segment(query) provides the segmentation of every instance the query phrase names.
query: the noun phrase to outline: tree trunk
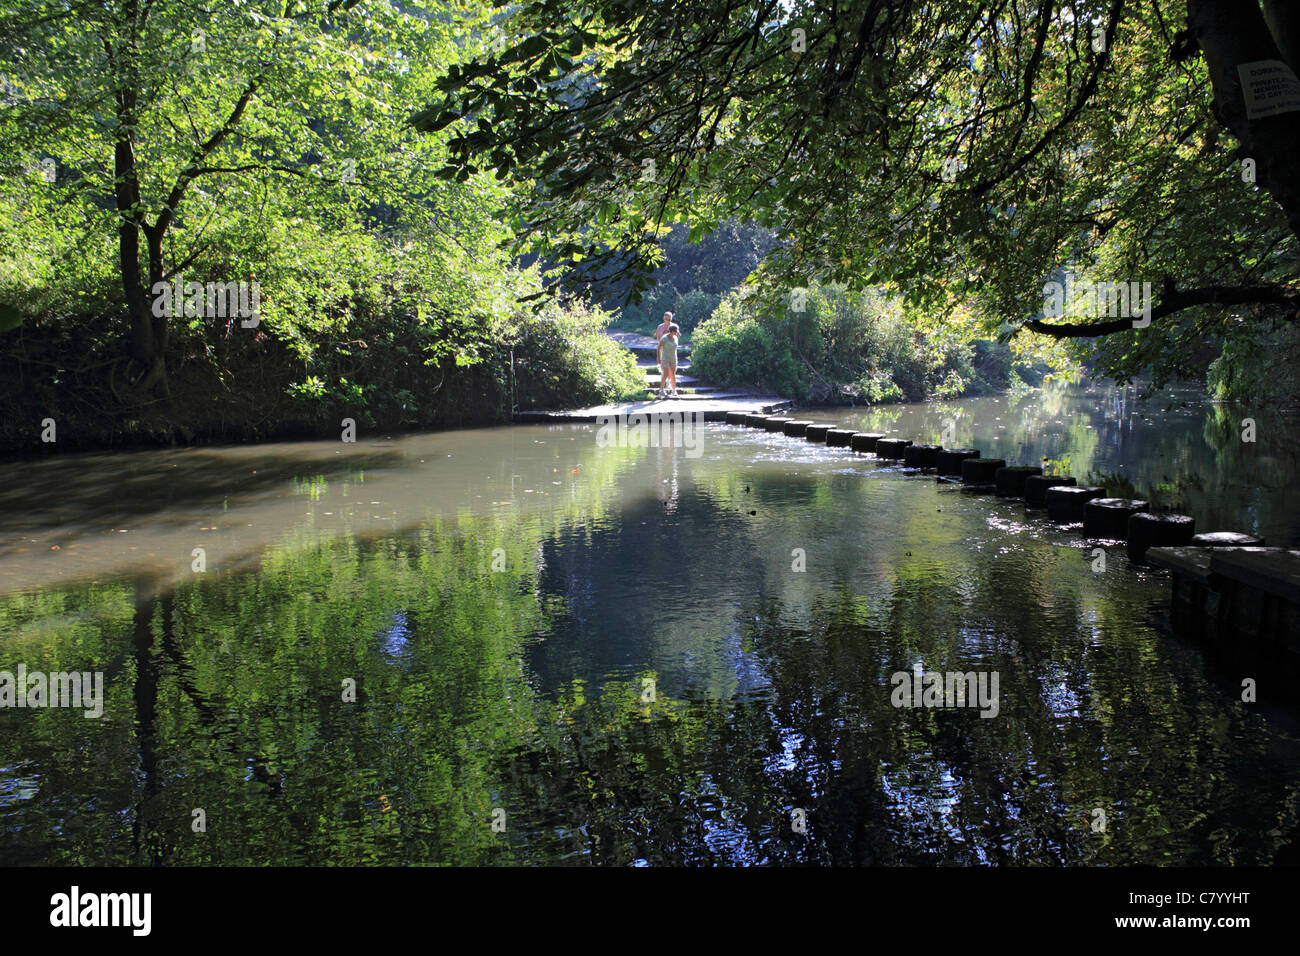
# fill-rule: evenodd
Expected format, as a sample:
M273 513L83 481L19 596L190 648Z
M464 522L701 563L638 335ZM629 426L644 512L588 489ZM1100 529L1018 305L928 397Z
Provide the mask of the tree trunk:
M131 355L138 362L149 365L157 354L150 298L140 276L140 251L139 190L129 129L124 127L120 132L115 148L116 203L120 219L119 232L119 265L123 289L131 325Z
M1295 70L1297 19L1288 4L1264 0L1278 35L1276 39L1256 0L1188 0L1188 23L1193 36L1205 56L1214 96L1214 113L1222 125L1231 131L1240 143L1240 157L1255 159L1257 181L1280 205L1294 234L1300 238L1300 110L1249 120L1237 65L1262 60L1281 60Z
M110 48L110 60L117 56L118 88L115 97L117 126L114 148L115 203L119 218L119 263L124 294L131 326L130 355L143 369L135 387L143 393L165 378L166 318L156 319L152 312L151 284L161 279L161 230L149 230L144 218L134 146L136 132L139 82L135 30L138 26L136 4L129 1L124 16L132 32L114 51ZM140 232L145 232L148 245L150 288L141 279Z

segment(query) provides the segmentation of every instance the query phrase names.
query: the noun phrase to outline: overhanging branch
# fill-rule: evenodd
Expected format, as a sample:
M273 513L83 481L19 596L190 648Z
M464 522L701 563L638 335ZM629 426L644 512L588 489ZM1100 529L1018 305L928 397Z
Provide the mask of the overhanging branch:
M1160 303L1151 310L1151 321L1200 305L1265 305L1280 306L1290 312L1284 317L1295 322L1300 315L1300 289L1282 285L1263 285L1209 286L1183 290L1176 289L1172 281L1167 279L1164 284ZM1022 328L1057 339L1098 337L1134 329L1133 318L1123 317L1102 322L1073 324L1050 324L1037 319L1026 322Z

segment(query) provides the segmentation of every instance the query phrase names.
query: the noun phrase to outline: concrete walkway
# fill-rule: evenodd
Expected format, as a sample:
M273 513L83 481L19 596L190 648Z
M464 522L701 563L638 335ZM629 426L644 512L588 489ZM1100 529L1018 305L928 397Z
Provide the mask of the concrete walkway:
M655 361L657 342L652 336L610 328L605 333L635 354L638 366L646 376L646 399L572 410L543 410L519 412L513 418L517 422L595 422L598 418L616 415L643 413L655 414L694 413L702 415L705 421L724 421L728 412L748 412L758 414L770 414L792 406L793 402L779 396L765 395L744 390L724 390L685 374L690 367L689 346L680 350L678 373L679 397L661 400L653 395L660 383L660 374Z
M746 396L711 396L707 398L691 398L633 401L573 410L543 410L518 412L514 417L515 422L595 422L601 417L642 413L657 414L702 414L704 421L724 421L728 412L746 412L756 414L771 414L793 406L792 401L778 397Z

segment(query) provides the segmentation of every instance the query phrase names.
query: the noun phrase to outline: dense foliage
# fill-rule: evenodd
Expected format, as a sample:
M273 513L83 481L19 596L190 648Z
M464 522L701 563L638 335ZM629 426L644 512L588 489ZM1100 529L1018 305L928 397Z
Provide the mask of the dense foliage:
M1247 118L1237 66L1264 59L1295 66L1300 52L1300 18L1294 5L1273 0L1103 0L917 3L852 0L829 9L818 2L535 0L511 11L499 24L510 42L451 71L416 122L428 130L452 130L449 178L488 168L537 184L516 198L514 217L517 241L572 267L554 288L586 288L623 262L636 290L655 265L655 235L672 223L686 224L693 240L741 216L774 230L780 243L762 267L760 289L773 305L816 280L893 288L913 304L935 312L967 303L988 334L1071 338L1100 372L1119 378L1151 374L1156 382L1199 373L1232 341L1265 335L1296 318L1296 230L1300 218L1300 113ZM1044 317L1044 282L1067 274L1080 281L1151 282L1151 326L1136 328L1132 318L1069 307L1061 317Z
M613 283L602 303L609 309L621 307L619 322L622 328L648 333L657 326L665 312L671 311L687 336L718 307L724 295L744 282L773 248L774 238L770 231L750 223L730 221L721 224L718 230L692 243L688 229L681 225L673 226L658 241L659 264L652 275L655 284L639 302L623 302L631 284L627 280Z
M446 156L444 138L419 135L405 123L408 104L432 93L437 76L488 42L482 4L442 4L435 13L417 15L394 3L287 6L266 0L206 9L178 2L102 4L24 0L0 12L0 163L9 173L0 179L0 387L13 400L1 429L4 447L39 447L40 421L53 419L66 446L155 438L235 438L336 431L342 418L384 429L498 421L543 396L577 402L616 398L638 384L633 362L611 358L585 308L553 309L546 320L519 313L515 300L537 285L536 273L516 270L498 244L509 235L499 213L510 187L484 175L448 183L433 176ZM240 286L240 311L220 292L173 305L171 290L189 283ZM574 339L566 349L550 344L557 328ZM528 365L522 388L510 358Z
M1041 349L1017 357L1007 345L973 338L978 326L969 320L930 321L896 299L888 299L875 292L853 293L841 286L810 288L802 309L765 310L760 299L740 291L728 295L714 315L698 329L694 340L693 367L696 374L721 384L766 387L803 399L826 402L875 403L976 394L1027 382L1039 383L1051 367Z

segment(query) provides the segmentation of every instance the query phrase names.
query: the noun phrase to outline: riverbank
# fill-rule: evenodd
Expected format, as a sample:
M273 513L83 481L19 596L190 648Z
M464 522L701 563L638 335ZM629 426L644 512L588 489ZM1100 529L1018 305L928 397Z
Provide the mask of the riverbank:
M0 394L6 395L5 414L0 420L0 455L9 460L45 457L52 453L221 445L344 437L350 421L353 436L475 427L508 423L516 410L588 406L640 395L645 378L632 353L602 333L607 316L577 306L565 311L555 307L512 330L466 324L461 329L436 329L385 315L368 325L358 320L346 328L347 339L324 333L312 341L294 341L268 330L245 330L201 322L172 338L166 383L142 396L131 391L127 344L108 317L64 325L36 323L0 335Z

